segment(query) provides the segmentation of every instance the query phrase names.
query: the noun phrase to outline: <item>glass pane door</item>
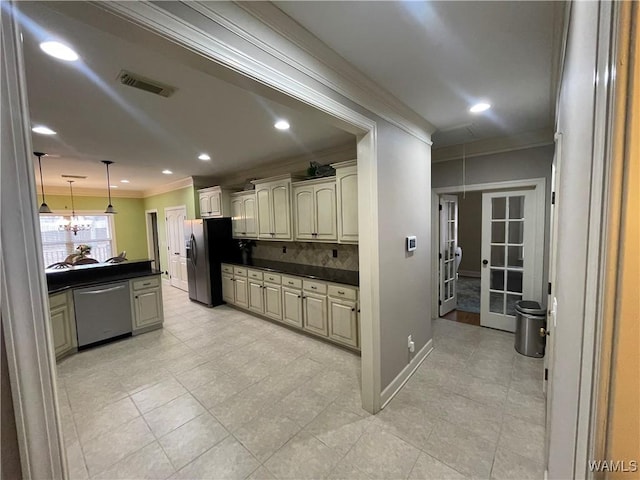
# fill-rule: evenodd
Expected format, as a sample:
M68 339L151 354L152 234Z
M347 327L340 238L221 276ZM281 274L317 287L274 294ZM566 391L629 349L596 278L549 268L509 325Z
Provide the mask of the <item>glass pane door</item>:
M440 199L440 226L441 230L440 253L440 316L444 315L457 307L456 283L457 275L455 256L458 242L458 198L454 195L443 195Z

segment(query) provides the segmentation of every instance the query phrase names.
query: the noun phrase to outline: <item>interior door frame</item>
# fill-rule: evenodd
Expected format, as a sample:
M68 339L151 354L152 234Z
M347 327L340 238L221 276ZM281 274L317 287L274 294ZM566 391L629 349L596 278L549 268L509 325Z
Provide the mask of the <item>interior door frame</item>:
M167 213L170 211L175 211L179 210L184 213L185 220L187 219L188 211L186 205L179 205L175 206L164 207L165 222L165 236L167 247L167 267L169 270L170 282L171 284L171 269L170 265L172 256L173 254L170 255L169 240L170 237L169 232L169 225ZM180 247L180 253L179 258L186 261L186 254L184 240L180 239L178 240ZM184 288L178 287L175 288L180 288L184 290ZM187 282L186 278L183 282ZM188 285L186 290L188 292Z
M157 220L158 212L158 208L155 209L145 210L145 216L146 234L148 255L149 259L155 259L156 254L155 249L153 238L153 224L151 214L156 214L156 234L158 237L158 256L157 260L152 260L155 269L160 271L159 244L159 233L157 228L158 224Z
M536 202L535 224L536 228L535 253L536 258L544 259L544 244L546 192L547 179L545 177L527 179L451 186L432 188L432 228L433 236L439 237L440 222L438 213L439 195L459 193L466 191L477 191L511 189L534 189L536 193ZM439 275L438 271L439 259L439 241L432 243L432 281L433 289L431 293L433 299L431 316L433 321L439 317L438 295ZM534 289L533 294L539 298L543 299L543 282L544 260L534 264Z

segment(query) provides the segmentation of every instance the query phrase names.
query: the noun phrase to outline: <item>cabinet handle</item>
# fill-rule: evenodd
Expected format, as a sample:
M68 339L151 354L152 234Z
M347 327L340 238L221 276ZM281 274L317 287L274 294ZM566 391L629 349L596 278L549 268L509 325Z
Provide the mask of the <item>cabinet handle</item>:
M361 310L358 308L357 313L360 313Z
M291 281L288 281L289 286L290 285L293 285L295 283Z
M353 312L357 311L356 310L354 306L351 310Z
M135 297L137 300L139 298L137 294Z
M314 290L318 288L315 286L311 286L311 289L315 289Z
M340 290L336 293L343 295L346 293L344 291L340 291Z
M302 298L299 294L297 297L298 298Z
M142 286L147 286L151 285L151 282L147 282L142 284L144 285Z

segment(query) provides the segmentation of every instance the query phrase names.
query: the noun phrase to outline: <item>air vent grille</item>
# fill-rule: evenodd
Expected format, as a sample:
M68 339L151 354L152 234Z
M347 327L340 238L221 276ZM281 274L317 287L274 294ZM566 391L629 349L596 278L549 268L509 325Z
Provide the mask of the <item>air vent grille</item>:
M124 85L132 87L151 93L165 97L169 97L175 92L175 88L161 83L154 80L149 79L123 69L118 76L119 81Z
M62 178L67 178L82 179L86 179L87 177L88 176L75 175L65 174L61 174Z

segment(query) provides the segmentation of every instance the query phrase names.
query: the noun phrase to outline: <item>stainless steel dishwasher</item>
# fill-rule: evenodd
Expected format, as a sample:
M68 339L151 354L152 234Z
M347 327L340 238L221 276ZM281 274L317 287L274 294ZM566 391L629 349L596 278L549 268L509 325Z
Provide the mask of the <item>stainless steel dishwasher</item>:
M79 348L112 338L132 333L132 317L129 281L101 284L96 286L74 290L74 303L78 342Z

